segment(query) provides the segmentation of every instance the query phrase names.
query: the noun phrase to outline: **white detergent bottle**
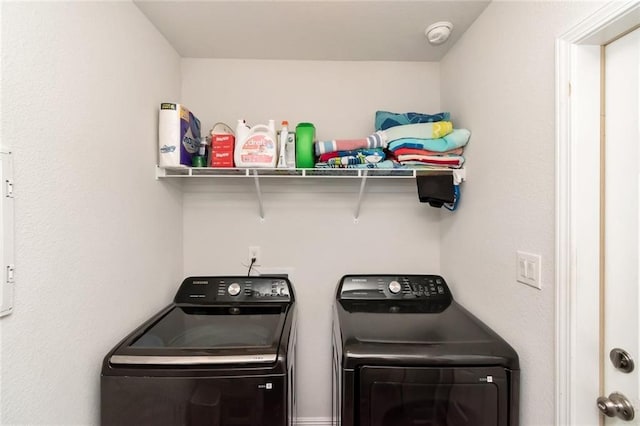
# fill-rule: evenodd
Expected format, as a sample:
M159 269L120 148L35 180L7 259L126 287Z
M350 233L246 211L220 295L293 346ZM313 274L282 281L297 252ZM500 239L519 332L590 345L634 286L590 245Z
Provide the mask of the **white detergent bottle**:
M248 168L273 168L276 166L278 157L276 133L274 120L269 120L269 125L258 125L248 128L245 123L239 120L236 135L236 141L234 153L234 159L237 167Z
M282 125L279 136L279 147L278 151L279 151L277 167L280 168L287 168L286 153L286 144L288 137L288 121L285 120L281 123Z
M236 128L235 137L236 142L245 139L250 129L245 120L241 119L240 118L237 122ZM236 145L237 147L237 142Z

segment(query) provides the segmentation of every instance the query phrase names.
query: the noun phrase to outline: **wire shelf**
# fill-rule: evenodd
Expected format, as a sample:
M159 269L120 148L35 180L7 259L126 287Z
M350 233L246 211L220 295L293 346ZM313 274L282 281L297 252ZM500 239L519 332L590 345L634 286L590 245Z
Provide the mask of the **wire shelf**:
M256 189L260 218L263 222L265 217L260 178L357 178L361 179L357 202L354 213L354 222L358 222L359 214L367 179L414 179L418 176L438 174L453 174L455 181L460 182L465 180L465 169L453 169L438 167L411 169L398 168L394 169L343 169L321 168L303 169L299 168L293 169L263 168L221 168L199 167L169 167L163 168L156 166L156 179L175 178L253 178Z

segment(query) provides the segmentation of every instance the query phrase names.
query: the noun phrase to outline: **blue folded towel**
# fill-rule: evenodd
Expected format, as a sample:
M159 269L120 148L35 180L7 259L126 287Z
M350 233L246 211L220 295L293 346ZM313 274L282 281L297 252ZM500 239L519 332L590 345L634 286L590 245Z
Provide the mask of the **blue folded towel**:
M408 148L419 149L438 152L443 152L465 146L469 140L471 132L466 129L454 129L453 132L441 138L431 139L426 139L408 138L398 139L388 143L388 149L394 151L400 148Z
M377 111L375 115L375 130L378 131L401 125L409 124L428 123L442 121L450 121L450 112L442 112L434 114L426 114L413 112L401 113L396 113L385 111Z

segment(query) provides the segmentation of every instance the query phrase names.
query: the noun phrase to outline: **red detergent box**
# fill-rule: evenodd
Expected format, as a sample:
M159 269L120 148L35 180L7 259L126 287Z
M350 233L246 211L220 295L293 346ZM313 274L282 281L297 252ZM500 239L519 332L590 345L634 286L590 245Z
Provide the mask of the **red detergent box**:
M232 150L230 151L212 151L211 160L211 167L225 167L227 168L234 167L234 155Z
M223 150L229 149L233 150L235 142L235 137L231 134L215 134L211 136L211 144L213 148L217 148Z
M211 137L211 167L222 167L229 168L234 167L234 157L235 137L231 134L213 134Z

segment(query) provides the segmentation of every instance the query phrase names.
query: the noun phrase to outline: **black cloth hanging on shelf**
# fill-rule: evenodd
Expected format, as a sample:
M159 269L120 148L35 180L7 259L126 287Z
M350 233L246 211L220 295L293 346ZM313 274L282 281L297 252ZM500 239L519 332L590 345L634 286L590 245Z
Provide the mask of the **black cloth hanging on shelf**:
M453 175L451 172L446 174L433 174L417 175L416 178L419 201L423 203L429 203L430 206L440 208L446 203L453 203L455 199Z

